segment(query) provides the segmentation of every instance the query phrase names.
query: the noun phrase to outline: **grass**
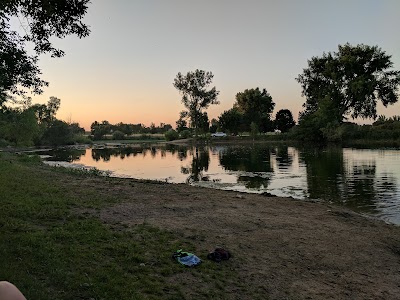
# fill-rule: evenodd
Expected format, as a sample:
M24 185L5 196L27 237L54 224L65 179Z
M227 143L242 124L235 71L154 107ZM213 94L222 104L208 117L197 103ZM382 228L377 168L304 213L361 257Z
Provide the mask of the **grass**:
M0 153L0 256L0 280L8 280L17 285L28 299L183 299L187 290L191 290L191 297L198 299L224 299L224 287L228 282L240 285L236 271L228 264L217 264L207 261L195 268L186 268L171 260L171 253L180 248L196 253L196 247L193 240L187 240L177 233L153 227L145 223L129 227L122 224L105 224L93 213L81 213L86 210L97 212L102 208L118 202L118 197L99 192L96 187L84 186L76 188L82 178L94 174L81 172L77 173L54 169L42 165L38 157ZM194 277L195 286L177 278ZM113 178L103 178L112 182Z

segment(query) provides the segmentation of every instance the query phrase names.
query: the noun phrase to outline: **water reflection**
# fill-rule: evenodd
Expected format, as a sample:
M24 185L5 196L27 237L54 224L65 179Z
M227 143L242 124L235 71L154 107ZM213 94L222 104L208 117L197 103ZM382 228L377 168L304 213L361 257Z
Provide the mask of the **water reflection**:
M252 147L228 147L219 152L219 160L221 165L225 170L232 171L240 171L237 176L237 183L244 185L248 189L267 189L268 185L269 185L270 175L273 171L271 165L270 159L271 153L271 148L257 145Z
M253 147L227 147L219 152L219 159L222 166L227 170L235 171L258 172L272 172L270 161L270 148L257 145Z
M210 160L209 150L208 147L195 147L190 149L190 155L192 159L190 166L181 167L181 172L184 174L189 175L186 180L186 183L192 183L200 181L209 181L209 176L204 173L208 171Z
M307 184L308 188L308 194L310 198L336 201L341 199L343 187L341 187L341 182L345 182L344 177L343 152L341 148L319 149L302 149L301 151L300 158L302 162L306 167Z
M50 160L72 162L79 160L82 155L83 157L86 153L86 149L74 149L70 148L72 149L58 149L52 150L48 152L41 152L42 154L52 156L47 160Z
M345 206L356 208L362 211L371 213L376 212L376 207L375 203L376 195L375 184L376 180L376 166L374 161L369 163L362 162L353 164L354 165L349 166L349 170L345 173L345 181L342 185L344 190L342 194L343 200L340 202L345 202ZM358 197L363 194L362 198Z
M291 196L301 199L308 197L337 203L365 213L374 214L387 220L400 224L400 150L362 150L335 148L296 148L283 145L271 146L265 145L196 147L169 145L161 146L147 146L106 149L68 150L51 151L54 160L61 160L69 162L77 162L104 170L112 170L116 176L124 176L147 179L152 179L224 189L251 192L268 192L280 196Z
M92 149L91 154L92 157L94 161L98 161L103 160L101 161L107 162L111 160L111 157L119 158L123 160L126 157L135 156L139 154L146 155L146 152L150 149L146 149L141 147L128 147L124 148L110 148Z
M282 170L286 170L290 168L292 166L293 162L293 156L288 152L289 148L285 145L281 145L272 150L272 153L275 154L275 158L277 163L278 168Z

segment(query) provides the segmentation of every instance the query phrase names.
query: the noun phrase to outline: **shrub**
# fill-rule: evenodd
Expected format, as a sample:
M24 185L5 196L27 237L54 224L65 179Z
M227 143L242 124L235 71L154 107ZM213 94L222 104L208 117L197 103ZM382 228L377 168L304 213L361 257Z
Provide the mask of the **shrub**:
M91 144L93 143L91 139L90 138L90 137L80 134L76 134L78 135L75 135L73 139L74 141L74 143L83 144Z
M192 135L190 131L191 130L186 130L188 129L184 130L180 133L180 137L184 139L190 138Z
M123 140L125 138L125 134L123 132L119 131L115 131L114 133L113 131L112 138L114 140Z
M169 141L175 140L179 138L179 134L175 130L171 129L169 130L165 133L165 138L168 142Z

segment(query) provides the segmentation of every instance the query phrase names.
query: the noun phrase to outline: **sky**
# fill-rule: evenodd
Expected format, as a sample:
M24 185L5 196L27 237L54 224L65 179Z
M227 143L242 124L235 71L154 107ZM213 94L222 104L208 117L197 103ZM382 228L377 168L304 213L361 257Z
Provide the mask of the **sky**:
M400 70L400 17L400 0L279 0L242 0L114 0L92 0L84 21L91 29L91 35L81 40L72 35L62 40L53 39L54 45L64 50L67 54L62 58L52 58L47 55L41 56L39 64L43 73L42 78L50 82L43 95L33 97L33 103L46 103L51 95L60 98L62 105L56 117L64 120L78 122L88 130L92 122L107 120L111 123L143 123L148 127L152 121L157 125L161 122L175 126L180 111L184 109L179 92L173 86L173 81L178 72L185 73L199 69L210 71L214 74L213 85L220 91L219 98L220 104L211 106L207 111L210 119L216 118L224 111L232 108L237 93L255 87L266 88L276 105L273 115L280 109L290 109L296 120L305 100L301 95L301 87L295 79L307 65L307 60L314 56L320 56L325 52L334 52L341 43L377 45L392 57L395 69ZM389 116L400 115L400 103L387 108L378 105L378 114Z

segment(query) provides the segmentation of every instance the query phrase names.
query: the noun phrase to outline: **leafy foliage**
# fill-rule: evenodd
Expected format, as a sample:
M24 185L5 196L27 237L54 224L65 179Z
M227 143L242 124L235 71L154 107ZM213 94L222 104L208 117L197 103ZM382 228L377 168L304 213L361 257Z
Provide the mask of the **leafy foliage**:
M118 131L126 135L131 137L128 138L133 139L132 134L142 134L145 139L150 137L149 133L153 133L163 134L172 128L171 124L161 123L160 122L160 126L156 126L153 122L149 128L142 124L128 124L120 122L116 124L111 124L109 121L105 120L101 122L95 121L91 124L91 133L94 140L99 140L105 138L106 135L113 135L114 132Z
M237 108L233 108L231 109L223 112L219 117L219 125L222 130L226 132L227 131L231 132L235 134L238 134L239 130L241 127L243 121L243 117L241 113L239 112Z
M208 108L212 104L219 104L217 97L219 93L215 87L208 89L214 77L212 73L197 69L193 72L189 72L185 75L183 75L179 72L174 80L173 86L179 91L182 96L182 102L186 109L186 113L181 113L181 118L188 117L190 120L191 124L195 129L195 134L197 138L198 130L201 126L202 118L204 117L203 110Z
M33 145L33 141L39 134L39 126L38 126L34 111L31 109L21 110L23 109L8 109L1 112L0 117L0 137L1 137L17 146L29 146Z
M59 120L54 120L49 126L45 132L42 139L43 143L47 145L53 145L55 146L72 144L74 141L74 136L69 126L66 122Z
M41 94L43 91L43 87L49 86L47 82L40 79L41 72L37 64L38 59L37 56L29 56L25 50L24 47L23 39L14 32L9 32L8 27L3 20L0 20L0 107L3 107L8 100L15 100L14 96L25 96L26 93L25 88L31 89L34 94Z
M55 115L60 106L60 99L51 96L47 104L37 104L30 106L29 101L22 107L3 107L0 111L0 137L8 142L17 146L46 145L60 145L71 144L79 140L86 142L88 141L81 135L86 131L76 123L69 124L63 121L57 120Z
M48 86L47 82L40 79L41 72L37 64L39 54L49 53L54 57L60 57L65 54L62 50L54 48L50 41L51 37L63 38L69 35L74 34L81 38L88 36L90 31L87 26L81 22L86 12L89 0L58 0L54 1L40 0L6 0L1 2L0 9L0 107L15 96L20 96L24 97L26 93L26 89L30 89L35 94L39 94L43 92L43 87ZM23 36L10 29L9 21L11 17L15 17L26 22L26 24L22 24L25 32ZM37 55L30 55L25 51L25 42L32 42Z
M398 102L398 90L400 83L400 71L391 70L393 64L389 55L376 46L359 45L353 46L347 44L343 46L339 45L338 52L330 53L324 53L322 57L314 57L308 61L308 67L298 76L297 81L301 84L306 101L304 105L305 110L299 115L299 127L296 131L300 139L316 141L331 141L340 140L337 129L348 117L357 118L377 118L376 106L378 101L382 102L384 106Z
M276 113L275 122L276 129L280 130L282 132L286 132L295 125L295 122L292 115L291 111L287 109L282 109Z
M119 131L114 131L116 132L113 132L112 136L113 140L123 140L125 138L125 134L123 132Z
M178 132L181 132L185 130L188 130L187 123L186 119L185 121L186 116L186 112L184 111L183 110L180 114L180 118L176 121L176 128Z
M260 131L265 132L273 130L273 124L270 115L274 108L275 104L272 99L272 98L265 88L261 91L258 87L255 89L247 89L243 92L237 93L236 97L236 101L234 106L243 116L243 123L248 131L252 122L256 124Z
M331 116L331 120L341 123L347 116L366 118L376 118L376 104L379 99L385 107L398 101L398 88L400 84L400 71L390 70L393 66L390 56L376 46L359 45L355 46L347 44L338 46L338 52L328 53L324 53L322 57L313 57L308 62L308 68L304 69L302 74L297 77L297 81L301 84L306 101L304 105L305 110L301 114L301 119L305 116L316 112L321 109L324 115Z
M179 133L176 131L172 129L171 129L165 133L165 138L168 142L169 141L175 140L179 138Z

